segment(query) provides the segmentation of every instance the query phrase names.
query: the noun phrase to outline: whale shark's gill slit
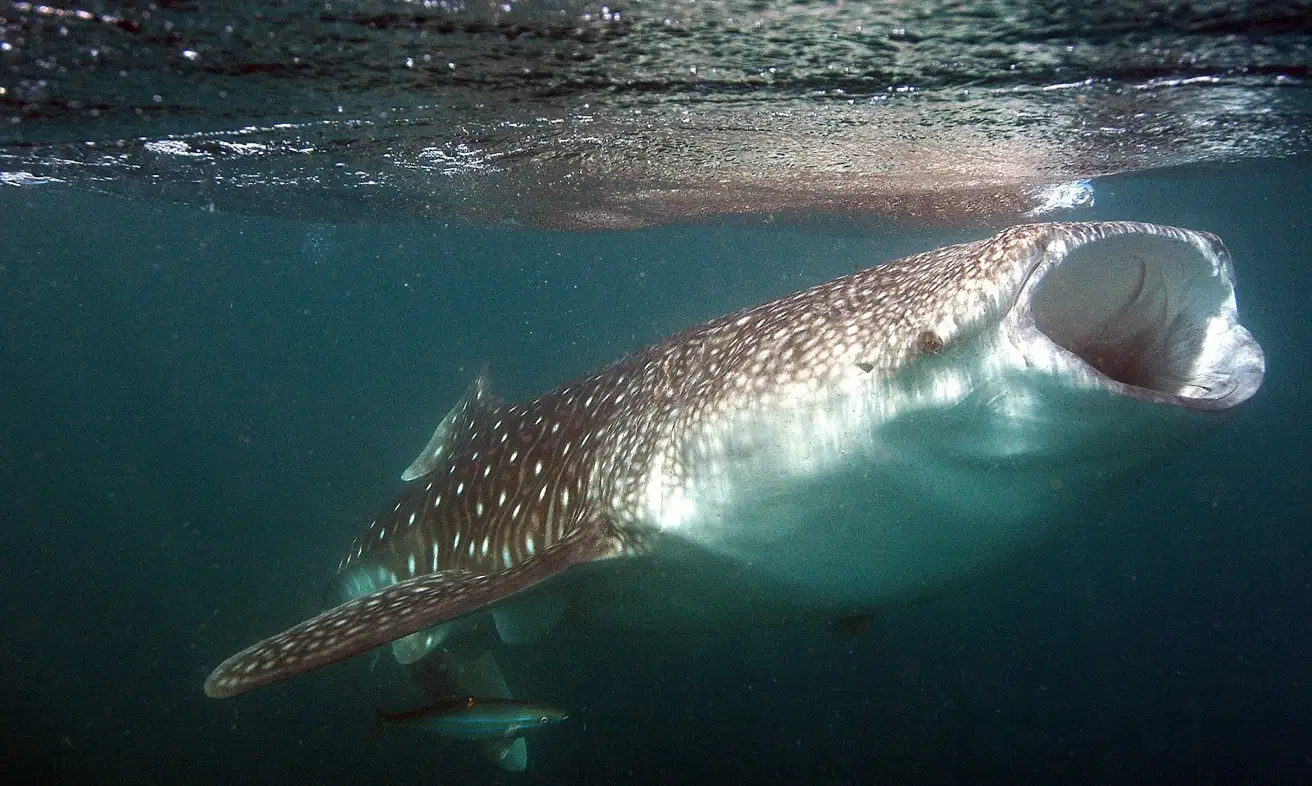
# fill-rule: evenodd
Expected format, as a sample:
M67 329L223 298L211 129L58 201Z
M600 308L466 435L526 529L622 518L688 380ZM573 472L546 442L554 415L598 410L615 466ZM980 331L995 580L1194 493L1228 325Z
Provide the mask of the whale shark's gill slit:
M1218 406L1234 396L1248 396L1260 381L1260 371L1254 372L1261 350L1233 340L1234 332L1227 330L1237 319L1233 284L1216 248L1184 238L1158 234L1130 234L1098 239L1072 248L1046 269L1031 291L1030 309L1036 329L1107 378L1130 387L1184 399L1203 407Z

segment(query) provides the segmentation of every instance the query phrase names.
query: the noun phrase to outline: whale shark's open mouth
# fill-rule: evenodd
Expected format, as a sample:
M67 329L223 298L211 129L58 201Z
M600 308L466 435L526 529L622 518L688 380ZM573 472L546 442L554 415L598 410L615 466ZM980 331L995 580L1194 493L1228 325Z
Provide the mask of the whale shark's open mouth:
M1205 410L1226 410L1250 398L1260 386L1265 367L1261 348L1238 320L1233 273L1228 252L1215 236L1130 224L1134 231L1060 237L1049 243L1025 284L1011 316L1023 333L1040 332L1063 366L1077 360L1092 383L1131 396Z

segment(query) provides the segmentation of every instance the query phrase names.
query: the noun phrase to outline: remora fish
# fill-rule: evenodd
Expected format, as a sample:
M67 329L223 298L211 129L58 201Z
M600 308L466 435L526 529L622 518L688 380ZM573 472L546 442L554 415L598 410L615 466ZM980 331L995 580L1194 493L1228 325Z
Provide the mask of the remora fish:
M403 712L389 713L374 707L375 721L370 737L376 736L386 724L417 727L447 738L470 741L501 741L514 739L529 731L558 723L568 717L567 713L551 707L532 702L493 698L457 697Z
M464 646L459 654L438 650L428 654L405 669L415 690L431 704L436 704L453 695L472 695L490 699L512 699L511 692L492 650L488 649L476 657L470 657L469 648L471 643L477 648L486 648L487 641L480 643L472 636L464 636ZM486 740L479 743L486 757L497 766L510 772L522 772L528 767L528 748L524 737L518 736L513 738Z
M1238 320L1231 259L1218 238L1207 234L1142 223L1034 224L1009 228L992 238L911 256L701 324L531 402L506 406L496 402L481 374L402 477L412 483L352 546L338 576L347 602L238 653L219 666L205 682L209 696L228 697L391 642L403 663L460 640L464 626L493 624L504 641L529 639L562 618L577 625L628 627L728 625L792 616L847 617L938 588L1087 521L1113 491L1176 455L1258 390L1265 370L1262 350Z

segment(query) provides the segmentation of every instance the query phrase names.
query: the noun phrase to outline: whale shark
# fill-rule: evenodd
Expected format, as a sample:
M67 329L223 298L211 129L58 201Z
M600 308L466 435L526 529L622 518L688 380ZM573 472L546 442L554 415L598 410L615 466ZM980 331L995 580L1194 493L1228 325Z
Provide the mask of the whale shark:
M1123 490L1198 442L1259 389L1266 368L1262 349L1239 320L1232 258L1218 237L1204 232L1132 222L1030 224L1008 228L990 238L915 254L696 325L531 401L504 403L481 371L403 475L404 490L350 545L333 582L340 604L232 655L204 683L210 697L229 697L386 645L403 665L535 639L557 626L636 632L855 618L1004 566L1018 555L1099 520Z

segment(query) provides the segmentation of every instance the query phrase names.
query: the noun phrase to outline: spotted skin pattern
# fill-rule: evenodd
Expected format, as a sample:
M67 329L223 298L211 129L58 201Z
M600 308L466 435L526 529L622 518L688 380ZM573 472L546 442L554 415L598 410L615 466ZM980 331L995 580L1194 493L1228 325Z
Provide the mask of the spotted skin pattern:
M766 413L785 400L818 393L854 375L889 378L917 357L938 353L1005 309L1036 262L1052 244L1076 245L1124 233L1150 233L1194 243L1207 236L1144 223L1018 225L986 240L942 248L869 269L695 326L526 404L498 403L481 374L409 473L424 471L353 544L339 569L339 582L363 576L370 592L234 655L217 668L205 685L210 696L229 696L334 662L496 602L580 563L641 552L645 537L655 529L651 497L680 487L688 476L689 444L735 412Z
M544 570L549 576L597 552L597 532L579 529L574 531L543 556L494 575L481 575L458 569L418 576L387 587L381 591L343 603L278 635L262 641L227 659L205 682L206 693L213 697L228 697L287 676L289 667L299 673L331 664L389 642L431 624L509 596L540 581Z

